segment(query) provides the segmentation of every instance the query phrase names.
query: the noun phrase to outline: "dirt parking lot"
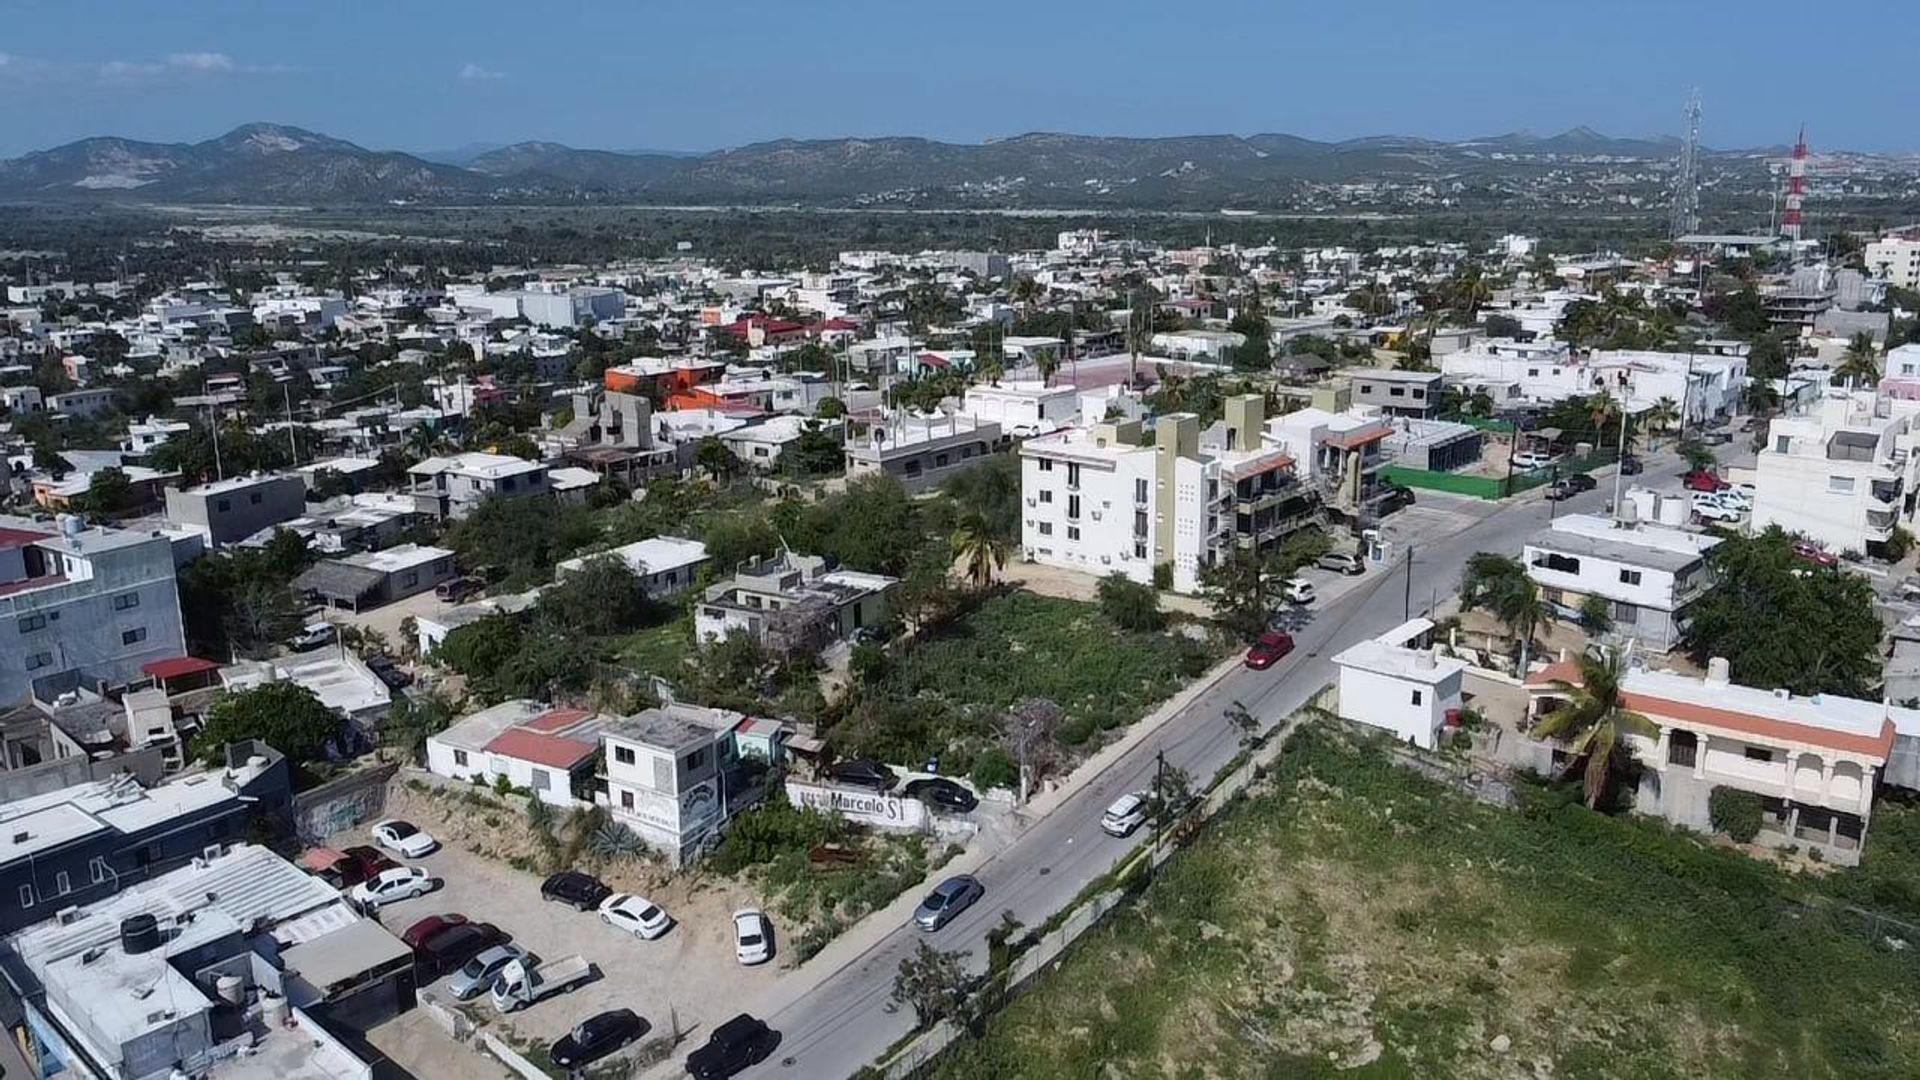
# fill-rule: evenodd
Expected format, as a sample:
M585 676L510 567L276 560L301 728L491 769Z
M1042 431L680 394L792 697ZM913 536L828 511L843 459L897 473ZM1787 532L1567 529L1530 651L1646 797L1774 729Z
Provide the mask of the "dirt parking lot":
M698 1043L708 1028L733 1016L789 963L783 929L775 920L775 961L749 969L735 960L729 915L735 908L759 905L731 880L693 873L670 874L657 867L635 862L632 872L605 875L610 886L645 894L676 920L673 929L655 941L644 941L605 925L596 914L541 900L542 876L517 869L493 853L480 854L486 832L471 812L452 822L434 811L456 816L445 802L407 796L397 783L388 814L408 818L442 840L441 850L409 864L427 868L442 883L433 893L385 907L376 917L397 935L426 915L453 912L496 925L544 960L579 954L597 967L595 980L502 1017L485 997L465 1004L465 1013L515 1044L545 1046L586 1017L613 1008L631 1008L651 1025L649 1036L668 1033L676 1023ZM408 1021L418 1010L385 1025L371 1037L405 1066L407 1057L432 1059L422 1048L444 1038L448 1054L469 1055L431 1025ZM333 838L333 846L368 843L364 828ZM423 991L444 989L445 979L420 987Z

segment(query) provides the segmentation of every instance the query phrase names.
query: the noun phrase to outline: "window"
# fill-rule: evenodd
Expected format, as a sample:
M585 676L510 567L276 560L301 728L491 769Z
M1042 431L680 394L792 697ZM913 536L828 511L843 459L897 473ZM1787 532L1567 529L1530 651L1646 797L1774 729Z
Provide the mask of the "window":
M216 503L216 508L217 512L224 513L229 511L231 502L227 499L219 499Z
M454 764L458 767L467 767L469 763L469 757L467 751L459 749L455 749L452 753Z
M46 617L40 613L23 617L19 621L19 631L24 634L33 632L44 628L47 621Z
M1052 472L1054 463L1052 459L1041 458L1038 461L1038 469L1042 472Z
M1070 494L1067 505L1067 517L1070 519L1078 519L1081 515L1081 499L1079 495L1075 494Z
M922 462L918 457L907 461L904 468L904 474L909 477L916 477L920 475L923 469Z
M1069 462L1067 469L1067 481L1070 488L1077 488L1080 482L1080 476L1081 468L1079 464Z
M1079 541L1081 534L1080 527L1071 525L1067 529L1067 538L1071 541Z
M1371 394L1374 392L1374 388L1373 384L1362 384L1361 391L1364 394Z
M683 759L683 767L690 772L704 767L708 759L708 751L703 748L692 752Z
M1038 522L1037 528L1040 535L1045 536L1051 536L1053 530L1051 522Z
M103 884L107 879L109 870L104 858L96 856L90 862L90 873L93 884Z
M1043 504L1051 504L1053 500L1053 491L1046 489L1039 491L1039 502Z
M1580 573L1581 562L1578 558L1547 552L1542 553L1533 560L1533 565L1550 570L1576 575Z
M261 493L256 491L249 494L249 503L255 505L260 504L262 500L262 496Z
M1134 544L1134 557L1142 559L1147 558L1147 547L1144 541L1136 541Z
M1642 572L1637 570L1629 570L1623 569L1619 571L1619 583L1639 586L1642 582Z
M1854 477L1841 476L1828 476L1828 493L1847 494L1854 492Z
M949 455L945 453L936 454L934 468L944 468L948 466L949 462Z
M32 885L20 885L19 890L20 903L22 908L31 908L34 904L34 894Z
M138 607L140 599L138 593L126 593L115 596L113 604L115 610L128 610Z
M1423 704L1423 690L1415 688L1411 692L1411 704L1414 706L1419 706Z
M1615 602L1613 606L1613 621L1620 626L1632 626L1637 624L1639 608L1635 605L1627 603Z
M537 791L546 791L551 789L551 775L548 770L536 768L532 770L531 776L532 780L532 788Z
M620 802L621 808L629 810L634 809L635 805L634 795L631 791L622 789L620 793Z
M402 583L403 587L410 588L418 585L419 576L417 570L408 570L402 576Z
M1137 503L1144 503L1148 501L1149 487L1147 479L1142 478L1135 479L1134 492L1134 498Z
M631 765L635 763L636 757L634 750L628 747L616 746L614 750L614 758L617 763L625 765Z
M1744 749L1744 757L1748 760L1769 763L1773 761L1773 750L1766 748L1749 746Z
M147 629L143 627L137 627L123 631L121 637L123 645L134 645L147 639Z
M69 873L65 871L59 871L56 876L56 891L58 895L64 896L72 891L71 886Z
M52 652L41 652L30 655L26 658L25 668L28 672L51 666L53 662Z
M1784 454L1789 452L1791 441L1790 436L1782 435L1775 438L1774 452Z
M1389 388L1389 397L1406 397L1406 388L1399 386L1393 386Z
M1424 400L1426 397L1426 391L1422 388L1414 388L1412 391L1412 397L1418 400Z
M1133 525L1133 536L1138 537L1146 537L1148 530L1148 519L1145 511L1135 511Z

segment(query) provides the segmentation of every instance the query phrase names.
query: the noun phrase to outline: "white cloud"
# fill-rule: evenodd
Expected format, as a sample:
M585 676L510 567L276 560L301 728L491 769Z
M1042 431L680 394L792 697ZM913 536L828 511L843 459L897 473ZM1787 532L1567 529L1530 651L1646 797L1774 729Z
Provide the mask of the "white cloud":
M458 78L463 81L490 81L504 78L504 73L486 68L476 63L468 62L458 71Z
M189 52L170 54L167 60L168 66L179 69L203 72L225 72L234 70L236 65L230 56L219 52Z

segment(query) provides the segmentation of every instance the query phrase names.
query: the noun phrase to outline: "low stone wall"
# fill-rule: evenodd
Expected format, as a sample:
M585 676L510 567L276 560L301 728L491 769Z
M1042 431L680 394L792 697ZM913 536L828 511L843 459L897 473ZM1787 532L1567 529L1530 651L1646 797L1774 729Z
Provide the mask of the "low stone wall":
M360 771L323 784L295 796L293 810L295 833L303 843L317 844L332 835L380 817L384 812L388 782L397 774L398 766L389 764Z

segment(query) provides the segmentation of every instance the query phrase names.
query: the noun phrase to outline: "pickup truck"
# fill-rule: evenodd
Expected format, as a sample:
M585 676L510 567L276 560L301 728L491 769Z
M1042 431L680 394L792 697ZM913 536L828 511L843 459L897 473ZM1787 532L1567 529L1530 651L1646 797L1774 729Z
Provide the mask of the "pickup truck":
M536 1002L548 996L566 991L591 980L594 974L593 965L578 954L529 966L525 960L514 960L501 969L492 986L491 994L494 1005L502 1013L511 1012Z

